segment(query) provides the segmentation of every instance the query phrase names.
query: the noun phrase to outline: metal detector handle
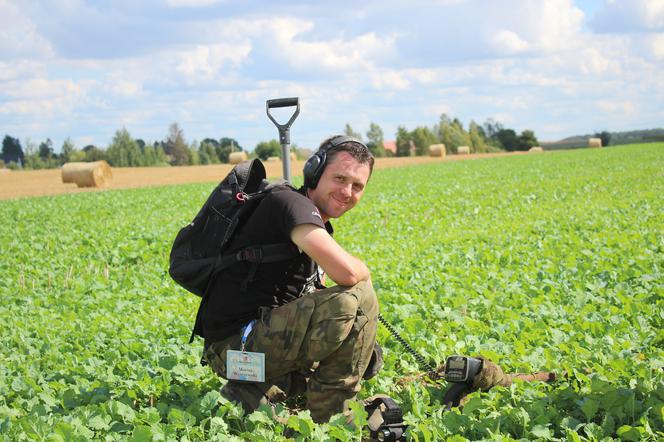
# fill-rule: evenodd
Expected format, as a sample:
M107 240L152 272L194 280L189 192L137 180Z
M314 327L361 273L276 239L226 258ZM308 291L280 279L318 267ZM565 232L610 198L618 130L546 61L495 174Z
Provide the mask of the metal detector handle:
M294 97L288 98L271 99L266 101L266 111L269 118L279 130L280 144L290 144L290 136L289 131L290 127L300 112L299 97ZM270 109L274 108L291 107L296 106L295 111L290 118L287 123L283 124L278 123L270 113Z
M287 98L271 99L266 101L266 112L269 118L275 125L278 129L279 133L280 143L282 147L283 178L289 182L291 181L290 164L290 127L300 112L299 97ZM291 107L296 105L296 109L286 124L279 124L270 113L270 109L274 108Z
M298 106L299 102L299 97L293 97L291 98L284 98L267 100L267 104L268 108L276 108L285 107ZM298 110L299 112L299 107Z

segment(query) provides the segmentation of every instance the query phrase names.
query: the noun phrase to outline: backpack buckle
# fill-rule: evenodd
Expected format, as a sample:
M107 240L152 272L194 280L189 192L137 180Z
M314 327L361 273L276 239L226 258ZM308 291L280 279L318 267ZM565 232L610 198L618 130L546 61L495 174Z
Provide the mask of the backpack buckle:
M256 263L262 261L263 256L263 252L262 248L258 247L250 247L252 248L247 248L240 251L236 254L236 259L239 261L247 261Z

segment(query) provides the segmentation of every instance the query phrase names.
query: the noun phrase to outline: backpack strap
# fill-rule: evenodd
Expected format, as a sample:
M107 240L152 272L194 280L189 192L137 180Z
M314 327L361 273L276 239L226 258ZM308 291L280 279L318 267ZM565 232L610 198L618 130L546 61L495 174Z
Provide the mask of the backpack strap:
M292 243L278 243L260 246L250 246L242 249L234 253L219 256L215 265L212 276L218 272L223 270L240 261L245 261L257 264L264 263L271 263L288 260L293 258L301 253Z

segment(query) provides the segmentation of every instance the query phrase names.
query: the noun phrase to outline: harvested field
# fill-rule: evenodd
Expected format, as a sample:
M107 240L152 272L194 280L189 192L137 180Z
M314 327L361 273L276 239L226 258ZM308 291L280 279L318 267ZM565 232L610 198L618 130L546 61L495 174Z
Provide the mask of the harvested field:
M108 183L107 189L116 189L202 182L217 182L227 174L233 166L229 164L218 164L216 165L172 167L151 167L113 168L113 180ZM10 171L0 174L0 200L24 197L95 191L100 191L100 189L86 188L79 188L73 183L62 183L60 169L29 171ZM514 152L510 153L477 154L443 158L429 157L403 157L381 158L376 160L375 169L380 169L443 161L453 161L500 156L524 154L528 152ZM280 177L282 172L281 161L275 162L264 162L268 176L272 178ZM294 161L291 166L295 176L300 175L305 161Z

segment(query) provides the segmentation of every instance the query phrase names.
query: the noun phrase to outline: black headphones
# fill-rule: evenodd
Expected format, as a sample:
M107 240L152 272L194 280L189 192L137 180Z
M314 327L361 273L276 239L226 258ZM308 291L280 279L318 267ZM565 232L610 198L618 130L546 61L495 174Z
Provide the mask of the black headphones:
M338 135L333 137L314 154L308 159L303 168L304 184L305 188L315 189L322 175L326 165L327 155L328 151L342 144L350 142L356 143L368 150L368 149L364 143L356 138L350 136Z

